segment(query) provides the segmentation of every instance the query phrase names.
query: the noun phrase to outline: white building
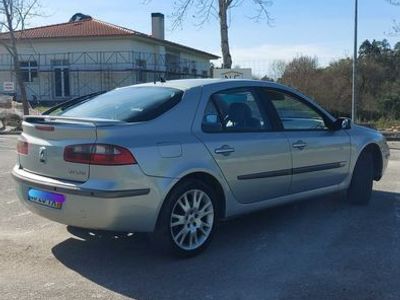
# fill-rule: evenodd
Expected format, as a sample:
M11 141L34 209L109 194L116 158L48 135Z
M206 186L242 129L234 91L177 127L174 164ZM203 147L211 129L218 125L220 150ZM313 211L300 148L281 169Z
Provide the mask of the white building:
M29 100L52 101L61 101L103 90L109 90L116 87L157 80L161 77L166 79L204 77L209 77L210 60L219 58L213 54L172 42L164 39L164 15L157 13L152 13L152 34L150 35L94 19L89 16L78 14L74 15L69 22L46 26L27 29L21 32L16 32L18 49L20 56L20 64L26 84ZM11 82L15 82L12 59L4 47L0 45L0 92L8 92L3 89L12 86ZM0 37L4 42L8 42L8 33L2 33Z

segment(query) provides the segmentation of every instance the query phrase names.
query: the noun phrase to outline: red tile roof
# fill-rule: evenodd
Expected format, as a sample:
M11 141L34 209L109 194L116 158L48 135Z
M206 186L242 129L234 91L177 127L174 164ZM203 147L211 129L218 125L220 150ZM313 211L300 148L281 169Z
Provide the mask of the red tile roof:
M57 24L32 28L25 29L22 31L16 31L15 35L17 39L46 39L63 38L86 37L95 37L128 36L136 36L151 40L174 47L183 48L187 50L199 53L203 55L209 56L210 59L216 59L218 56L196 49L172 42L155 38L149 35L119 26L95 19L91 18L78 21ZM9 39L9 33L8 32L0 34L0 39Z
M130 35L135 34L135 31L103 22L98 20L92 19L85 20L58 24L39 27L26 29L23 31L16 31L16 37L20 39L35 39L52 38L75 37L86 37L105 36L126 35ZM8 36L7 32L4 34Z

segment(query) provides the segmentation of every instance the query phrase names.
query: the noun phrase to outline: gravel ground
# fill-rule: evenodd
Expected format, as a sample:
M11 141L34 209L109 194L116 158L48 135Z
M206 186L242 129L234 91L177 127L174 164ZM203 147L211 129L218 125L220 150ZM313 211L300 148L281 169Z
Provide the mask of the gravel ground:
M278 207L222 223L219 228L213 242L205 253L195 258L183 260L161 255L151 247L144 236L103 235L75 229L51 222L30 213L16 199L10 172L15 160L15 150L16 136L2 135L0 141L0 299L123 299L127 298L144 299L400 299L400 143L391 143L392 155L385 178L374 186L373 198L369 207L351 207L338 196L331 196Z

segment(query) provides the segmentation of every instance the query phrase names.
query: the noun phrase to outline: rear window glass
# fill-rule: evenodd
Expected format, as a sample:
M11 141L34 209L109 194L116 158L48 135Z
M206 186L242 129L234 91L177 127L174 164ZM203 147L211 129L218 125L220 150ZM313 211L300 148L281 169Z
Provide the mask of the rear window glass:
M114 90L83 101L71 106L55 110L51 115L57 115L69 117L81 117L94 118L109 119L130 122L134 122L147 121L156 118L170 109L180 101L184 92L177 89L162 87L129 87Z

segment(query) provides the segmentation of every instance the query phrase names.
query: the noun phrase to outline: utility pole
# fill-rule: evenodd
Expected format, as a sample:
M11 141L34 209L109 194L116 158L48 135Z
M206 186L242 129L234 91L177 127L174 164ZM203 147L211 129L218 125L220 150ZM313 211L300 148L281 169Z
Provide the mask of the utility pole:
M353 65L352 86L352 108L351 117L354 123L355 121L356 123L356 103L357 83L357 68L358 44L357 40L358 36L358 0L355 0L355 15L354 22L355 20L354 29L354 46Z

